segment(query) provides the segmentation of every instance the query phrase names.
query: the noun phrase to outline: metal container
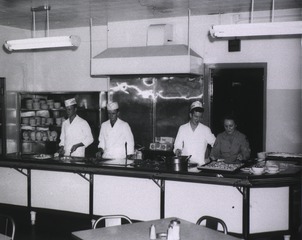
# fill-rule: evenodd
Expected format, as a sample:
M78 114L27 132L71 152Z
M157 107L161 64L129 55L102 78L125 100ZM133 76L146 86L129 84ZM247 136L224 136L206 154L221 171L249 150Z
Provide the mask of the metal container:
M191 156L191 155L189 156L176 156L168 158L167 159L166 161L168 168L172 169L174 171L178 172L183 171L187 171L188 169L188 162Z

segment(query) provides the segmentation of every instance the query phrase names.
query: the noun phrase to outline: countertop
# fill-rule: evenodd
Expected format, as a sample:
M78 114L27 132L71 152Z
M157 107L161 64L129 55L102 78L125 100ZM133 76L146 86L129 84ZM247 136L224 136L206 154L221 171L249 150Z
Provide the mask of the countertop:
M301 179L300 175L301 169L300 161L273 159L267 161L273 161L278 164L280 168L280 172L273 174L266 173L259 175L250 174L249 168L258 162L254 160L246 162L243 168L233 172L198 170L195 164L189 165L188 169L184 171L175 171L163 162L150 162L142 160L118 159L99 159L86 157L82 158L76 157L68 158L57 158L50 155L43 158L43 155L31 155L9 154L0 161L0 167L6 167L20 169L59 171L89 174L95 174L125 176L143 178L184 181L208 183L212 184L238 186L248 186L252 187L263 186L280 186L298 183Z

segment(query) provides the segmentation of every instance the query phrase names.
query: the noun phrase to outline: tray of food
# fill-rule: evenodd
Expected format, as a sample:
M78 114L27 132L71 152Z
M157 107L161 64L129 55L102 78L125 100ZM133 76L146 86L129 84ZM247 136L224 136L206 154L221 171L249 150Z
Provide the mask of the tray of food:
M227 163L223 161L212 161L208 163L201 166L197 167L199 170L217 172L234 172L245 166L245 163L233 162L235 163Z

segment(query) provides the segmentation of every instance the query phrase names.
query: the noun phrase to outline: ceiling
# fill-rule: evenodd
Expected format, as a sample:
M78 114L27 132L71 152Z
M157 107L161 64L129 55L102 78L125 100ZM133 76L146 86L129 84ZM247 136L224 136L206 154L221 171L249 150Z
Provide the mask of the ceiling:
M50 29L70 28L77 27L89 26L91 18L93 25L106 25L107 22L146 19L183 16L188 15L188 9L191 9L191 15L204 15L222 13L233 13L245 11L247 12L251 11L251 4L252 0L0 0L0 25L20 28L25 29L32 29L32 17L31 8L34 8L47 5L51 7L49 13ZM302 8L302 0L274 0L275 10L282 9ZM254 0L254 11L265 10L272 10L272 0ZM35 14L36 30L45 29L46 17L46 11L40 11Z

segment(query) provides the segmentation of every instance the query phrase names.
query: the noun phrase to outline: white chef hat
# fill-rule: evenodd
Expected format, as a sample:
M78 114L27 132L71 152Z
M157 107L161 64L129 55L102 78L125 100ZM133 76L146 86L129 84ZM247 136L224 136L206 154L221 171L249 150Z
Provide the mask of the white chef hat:
M190 107L190 111L195 108L199 108L203 109L203 105L200 101L196 101L192 103Z
M66 107L73 105L76 105L77 103L75 99L76 98L70 98L72 99L68 99L64 101Z
M107 110L112 111L118 109L119 107L117 102L111 102L107 104Z

